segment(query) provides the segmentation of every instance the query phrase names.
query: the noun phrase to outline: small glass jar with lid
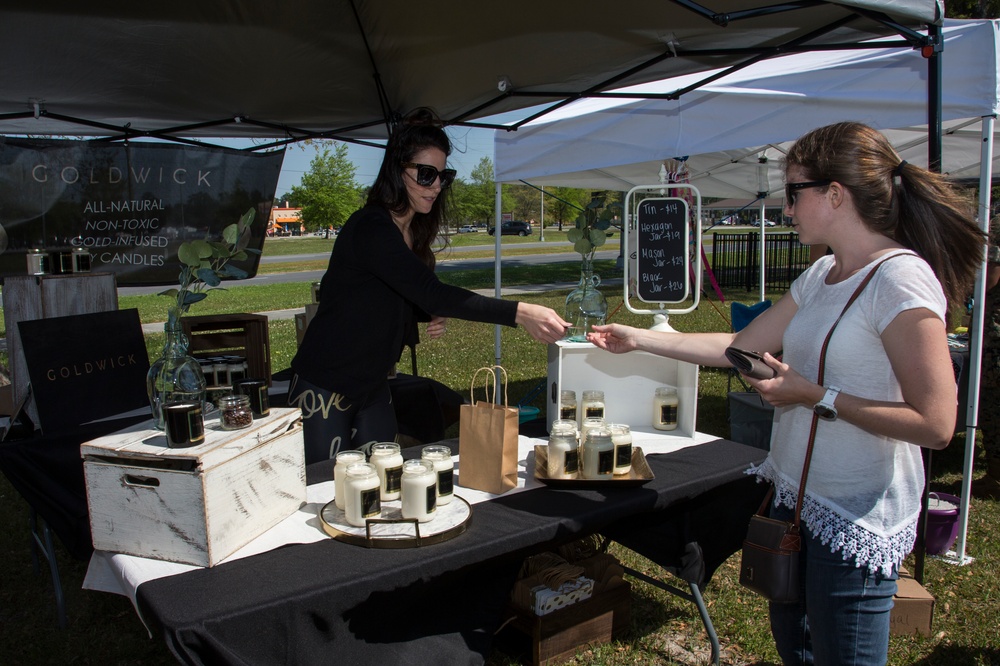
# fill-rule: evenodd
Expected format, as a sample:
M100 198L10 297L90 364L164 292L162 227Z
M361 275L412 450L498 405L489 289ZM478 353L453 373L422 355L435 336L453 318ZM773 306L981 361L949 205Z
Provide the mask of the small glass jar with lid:
M387 501L398 500L400 497L403 460L398 443L383 442L374 444L371 451L370 462L375 465L381 485L381 501Z
M605 408L605 401L604 392L600 390L586 390L582 392L582 399L580 405L580 415L581 419L592 418L606 419Z
M563 390L560 392L559 415L559 420L572 420L575 424L578 419L577 409L578 405L577 401L576 392L572 390Z
M368 518L378 518L381 514L380 491L380 481L375 466L370 463L361 462L348 465L346 470L345 493L345 516L348 523L357 527L364 527Z
M673 430L677 428L678 422L678 408L679 402L676 388L672 386L662 386L655 389L653 404L653 417L652 424L655 429L665 431Z
M223 430L235 430L249 427L252 423L253 417L248 396L244 395L231 394L218 399L218 407L220 411L220 425Z
M454 480L454 464L452 460L450 447L443 445L429 445L422 448L421 453L421 460L431 464L437 476L437 502L439 506L446 505L451 502L453 496Z
M607 425L589 430L582 446L582 456L583 460L582 475L584 479L612 479L614 471L615 453L610 430Z
M434 517L437 501L437 475L434 471L433 464L423 460L408 460L403 463L401 478L401 511L404 519L415 519L419 522L428 522Z
M622 475L627 474L631 471L633 444L631 431L629 426L624 424L611 424L610 428L612 441L615 453L614 472L615 475Z
M547 451L547 476L552 479L574 479L578 477L579 471L579 450L578 435L575 420L562 419L554 421L551 428Z
M335 504L340 510L345 510L345 503L347 471L348 466L352 464L366 462L364 453L357 450L345 450L337 453L333 472L335 487Z

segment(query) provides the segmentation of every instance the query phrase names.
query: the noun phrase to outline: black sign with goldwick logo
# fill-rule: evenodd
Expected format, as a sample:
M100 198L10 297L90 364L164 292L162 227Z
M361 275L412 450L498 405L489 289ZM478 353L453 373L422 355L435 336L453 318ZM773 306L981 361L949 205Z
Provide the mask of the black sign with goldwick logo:
M284 150L259 154L234 149L142 142L111 144L88 141L0 138L0 277L73 270L73 253L85 254L84 270L115 273L119 286L167 285L176 283L179 270L176 251L182 242L193 239L220 240L222 231L251 207L257 212L250 247L261 249L283 159ZM246 260L230 263L255 276L260 256L251 253Z
M22 321L18 323L22 346L41 427L45 432L53 432L84 423L149 406L145 385L149 362L137 309L122 310Z

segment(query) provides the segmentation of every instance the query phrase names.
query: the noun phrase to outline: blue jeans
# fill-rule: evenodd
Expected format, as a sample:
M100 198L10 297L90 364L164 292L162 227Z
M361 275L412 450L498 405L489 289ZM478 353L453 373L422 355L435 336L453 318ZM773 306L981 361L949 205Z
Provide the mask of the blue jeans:
M769 607L772 632L780 657L785 665L815 664L819 666L844 665L873 666L886 664L891 611L898 572L887 577L863 567L856 567L853 560L843 560L842 551L832 553L829 545L824 545L803 525L800 567L801 587L800 602L792 604L771 603ZM776 519L791 520L794 512L784 506L775 508L772 504L770 515Z

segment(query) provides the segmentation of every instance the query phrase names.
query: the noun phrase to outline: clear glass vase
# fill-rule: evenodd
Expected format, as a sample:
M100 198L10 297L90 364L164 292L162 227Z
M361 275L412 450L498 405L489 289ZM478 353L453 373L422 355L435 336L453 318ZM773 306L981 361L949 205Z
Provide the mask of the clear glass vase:
M164 403L174 401L189 401L203 403L206 395L206 381L198 361L187 353L189 341L182 328L178 316L171 312L164 327L166 339L161 357L151 363L147 378L147 391L151 406L155 427L162 430L163 426L161 408Z
M590 331L592 325L600 325L605 323L608 309L606 298L601 291L597 288L600 283L600 276L594 274L591 258L584 258L581 267L581 275L579 285L566 297L565 319L573 325L567 332L566 339L576 342L586 342L586 333Z

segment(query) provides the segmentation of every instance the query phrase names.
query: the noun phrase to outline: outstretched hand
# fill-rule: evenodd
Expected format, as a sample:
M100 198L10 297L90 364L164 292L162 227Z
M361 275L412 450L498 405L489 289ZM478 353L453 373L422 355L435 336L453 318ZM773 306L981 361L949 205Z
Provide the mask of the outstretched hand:
M431 339L436 339L442 337L445 333L447 329L447 318L437 316L433 316L427 325L426 330L427 336Z
M553 309L543 306L519 301L515 320L518 325L523 326L534 339L541 342L554 343L563 338L566 330L570 327L570 323L566 322Z
M598 347L614 353L624 353L637 349L636 329L620 324L608 324L606 325L594 325L591 332L587 332L587 339Z

